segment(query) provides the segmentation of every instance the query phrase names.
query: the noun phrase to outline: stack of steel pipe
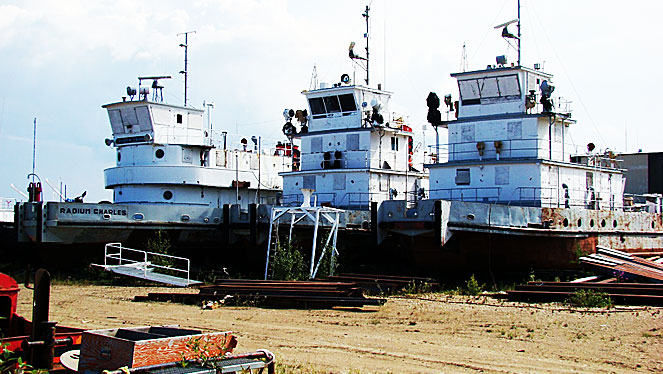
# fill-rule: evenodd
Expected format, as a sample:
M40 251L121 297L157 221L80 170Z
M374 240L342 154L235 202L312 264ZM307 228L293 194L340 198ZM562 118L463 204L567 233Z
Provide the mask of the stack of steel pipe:
M381 295L398 293L408 289L412 289L418 291L425 290L434 291L439 289L439 284L430 278L404 276L365 274L344 273L337 276L330 276L325 279L326 281L351 282L357 285L370 294L376 294Z
M663 284L635 283L609 283L587 282L580 283L574 282L528 282L527 284L515 286L515 290L507 291L507 296L510 301L563 301L574 295L578 290L589 290L607 294L614 304L629 305L640 305L663 306Z
M579 260L583 263L605 273L631 279L645 279L656 282L663 282L663 264L656 260L646 259L635 256L628 253L601 246L597 246L597 253L582 257Z
M225 305L252 305L270 307L303 308L360 307L366 305L380 305L387 301L383 299L365 298L356 283L344 282L291 281L225 279L217 281L215 285L199 286L199 294L171 293L150 293L146 296L137 296L134 301L170 301L191 304L197 304L209 302L219 302Z

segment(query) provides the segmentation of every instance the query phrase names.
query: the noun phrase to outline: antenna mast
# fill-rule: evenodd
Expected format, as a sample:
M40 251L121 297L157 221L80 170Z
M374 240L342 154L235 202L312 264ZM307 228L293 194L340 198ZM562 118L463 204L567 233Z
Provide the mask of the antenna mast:
M32 172L31 177L32 175L32 181L34 185L35 178L35 174L36 154L36 125L37 121L35 116L33 123L33 143Z
M466 45L465 43L463 44L461 60L461 64L460 69L461 67L461 72L465 72L467 69L468 64L467 63L467 58Z
M185 35L185 42L179 46L184 48L184 70L179 72L179 73L184 75L184 105L186 108L188 100L187 98L188 80L188 33L196 33L196 31L189 31L181 33L176 35Z
M517 27L517 35L518 55L518 66L521 66L521 32L520 11L521 8L520 5L520 0L518 0L518 9L517 16L518 20Z
M318 88L318 83L317 68L315 63L314 65L310 82L309 89L310 90L314 90Z
M367 4L365 11L366 12L361 15L365 18L366 22L366 34L365 32L364 36L366 39L366 81L365 79L367 87L369 84L369 12L370 8Z

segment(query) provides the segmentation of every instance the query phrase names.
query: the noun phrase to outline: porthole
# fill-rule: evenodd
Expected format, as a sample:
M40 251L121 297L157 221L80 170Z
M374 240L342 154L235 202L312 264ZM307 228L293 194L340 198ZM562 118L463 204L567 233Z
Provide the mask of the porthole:
M590 222L590 227L594 227L595 223L593 219L591 219Z
M170 191L168 190L163 193L163 198L166 200L171 200L173 196L173 193Z
M568 219L566 218L564 218L563 222L563 226L566 227L568 227L569 223Z
M578 227L581 227L582 225L582 219L578 219L577 224Z
M618 224L616 220L613 220L613 228L617 228Z
M601 227L604 227L602 228L606 227L606 223L605 219L602 219L601 222Z
M355 183L354 180L351 180L351 183L354 184Z
M155 153L155 156L160 159L164 157L165 153L163 149L157 149Z
M242 198L242 196L237 196L237 200L241 200Z
M117 155L117 161L120 162L121 160L121 154L118 150Z

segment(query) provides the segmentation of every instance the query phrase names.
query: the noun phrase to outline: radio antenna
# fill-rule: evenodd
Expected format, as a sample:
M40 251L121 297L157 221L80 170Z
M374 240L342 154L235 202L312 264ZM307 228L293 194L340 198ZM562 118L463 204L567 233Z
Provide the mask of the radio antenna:
M365 18L366 22L366 32L364 36L366 40L366 80L365 79L367 87L369 84L369 13L370 9L368 5L367 4L365 11L366 12L361 15Z
M518 0L518 8L517 17L518 21L517 26L517 36L518 56L518 60L517 62L518 66L521 66L521 19L520 12L521 8L520 4L520 0Z
M184 105L186 108L188 100L187 98L188 82L188 34L192 33L196 33L196 31L189 31L177 34L178 35L184 35L185 39L184 43L179 45L179 46L184 48L184 70L180 71L179 73L184 75Z
M36 132L37 120L35 116L33 123L33 142L32 163L32 174L31 172L32 179L33 185L35 180L35 176L36 152Z

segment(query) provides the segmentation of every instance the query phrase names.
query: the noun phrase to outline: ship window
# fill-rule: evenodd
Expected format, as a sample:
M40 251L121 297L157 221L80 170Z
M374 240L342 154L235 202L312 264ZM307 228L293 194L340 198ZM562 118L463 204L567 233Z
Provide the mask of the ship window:
M171 200L173 196L173 193L171 191L167 190L168 191L164 191L163 196L164 199L167 200Z
M480 98L480 93L477 80L473 79L471 80L460 80L458 81L461 99L464 100L476 99Z
M469 185L470 183L470 169L457 169L456 171L456 175L455 182L457 185Z
M521 94L519 80L517 75L511 75L507 76L502 76L497 78L499 88L500 96L506 97L509 96L515 96L520 97Z
M339 102L337 96L328 96L323 98L327 114L328 113L336 113L341 111Z
M493 77L472 79L460 80L458 82L461 99L463 105L473 105L481 103L481 99L494 98L516 99L520 98L521 94L519 81L517 75L506 75L508 76Z
M480 94L482 98L486 98L499 97L500 94L497 83L497 78L486 78L478 81L480 88Z
M316 189L316 176L314 175L308 175L303 177L303 188L308 189Z
M177 114L176 117L176 122L179 124L183 123L183 118L182 114Z
M357 111L356 103L352 94L346 94L342 95L339 95L340 105L341 103L341 108L343 112L353 111Z
M346 139L347 146L347 150L350 151L358 151L359 149L359 134L348 134Z
M165 153L163 149L157 149L155 153L155 156L160 159L164 157Z
M309 104L313 115L320 114L326 114L322 98L311 98L313 99L309 99Z
M334 174L333 181L333 189L336 190L345 190L346 186L346 175L344 174Z
M391 137L391 147L392 151L398 151L398 138L396 137Z
M121 154L118 150L117 155L117 161L120 162L121 160Z
M317 153L322 152L322 137L312 137L310 145L311 143L310 152L313 153Z

